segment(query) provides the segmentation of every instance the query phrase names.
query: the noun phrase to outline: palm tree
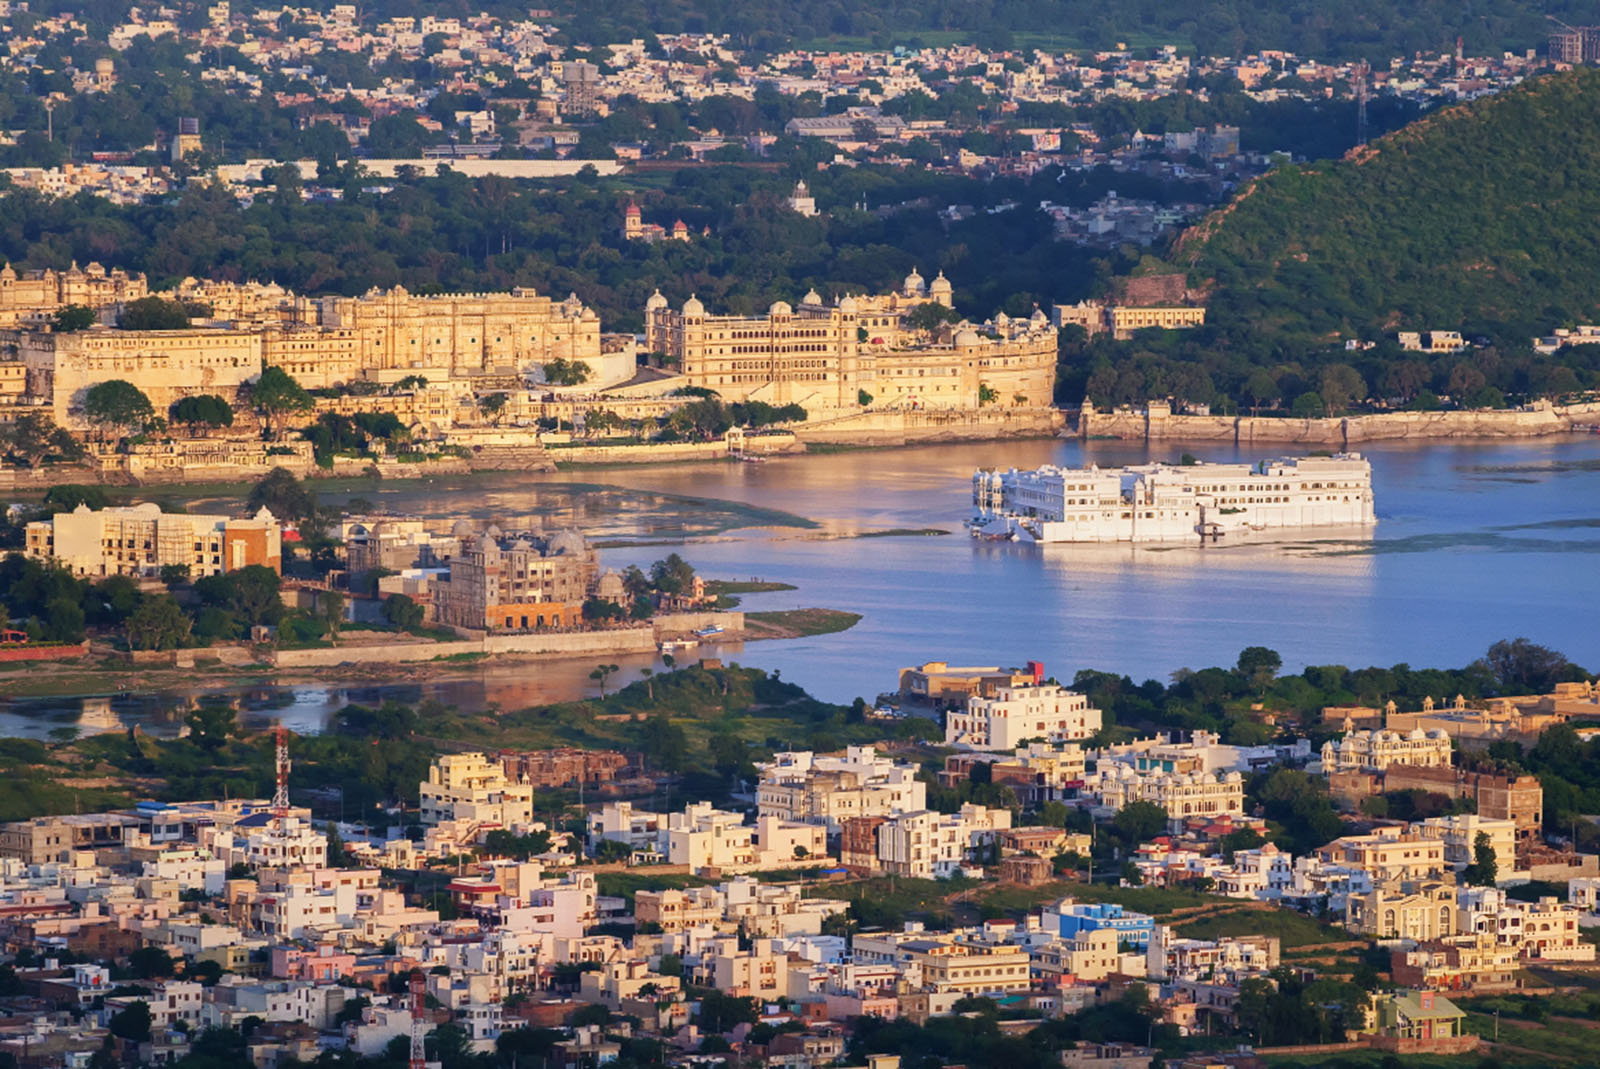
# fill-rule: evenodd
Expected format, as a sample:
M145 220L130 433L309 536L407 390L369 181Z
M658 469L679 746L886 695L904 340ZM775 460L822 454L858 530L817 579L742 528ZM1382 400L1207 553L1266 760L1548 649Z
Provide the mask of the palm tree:
M607 678L619 670L619 666L615 664L603 664L598 666L590 674L589 678L598 681L600 688L600 696L603 700L606 695L605 689Z

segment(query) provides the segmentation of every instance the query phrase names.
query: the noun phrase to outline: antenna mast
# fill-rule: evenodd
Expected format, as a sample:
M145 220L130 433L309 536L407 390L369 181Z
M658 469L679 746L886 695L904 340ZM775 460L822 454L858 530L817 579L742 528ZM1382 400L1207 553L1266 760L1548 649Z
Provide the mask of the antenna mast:
M1367 112L1369 63L1363 59L1355 64L1352 72L1354 93L1357 105L1357 145L1365 147L1368 142L1368 123Z
M280 833L286 828L290 805L288 789L288 779L290 768L288 748L287 732L281 721L274 726L276 785L273 800L273 811Z
M426 1065L424 1034L424 1016L425 1012L424 997L425 980L419 968L411 973L409 984L411 1001L411 1036L408 1069L425 1069Z

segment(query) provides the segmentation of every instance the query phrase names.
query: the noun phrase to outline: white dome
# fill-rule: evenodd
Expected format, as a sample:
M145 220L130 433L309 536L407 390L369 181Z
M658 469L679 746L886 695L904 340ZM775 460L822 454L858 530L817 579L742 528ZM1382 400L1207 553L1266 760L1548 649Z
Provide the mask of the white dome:
M930 293L949 293L952 289L951 283L946 279L941 270L935 279L930 285Z
M654 311L668 306L668 301L657 288L648 299L645 306L647 311Z
M854 297L846 296L838 303L838 309L841 314L855 315L858 311L858 305Z
M781 300L775 302L769 306L768 314L771 316L787 316L793 314L793 308L787 303Z
M903 285L905 292L919 294L923 292L926 284L924 279L914 267L910 274L905 277Z
M953 343L956 348L971 348L978 347L981 343L981 337L969 327L961 330L954 337Z
M587 549L584 537L576 530L566 529L552 536L547 544L547 555L567 554L580 555Z
M822 303L822 299L819 293L812 287L801 300L802 306L820 306Z
M693 295L682 305L682 314L686 316L703 316L705 313L704 305Z

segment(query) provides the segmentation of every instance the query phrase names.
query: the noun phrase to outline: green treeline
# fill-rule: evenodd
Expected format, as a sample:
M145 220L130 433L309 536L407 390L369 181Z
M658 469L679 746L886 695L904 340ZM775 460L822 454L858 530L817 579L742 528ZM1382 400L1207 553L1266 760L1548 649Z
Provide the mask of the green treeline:
M1504 0L1427 0L1398 6L1377 0L1348 0L1342 3L1289 0L1268 4L1236 0L1206 0L1186 4L1157 0L1108 5L1090 0L937 0L916 4L868 0L625 0L597 5L563 0L552 5L572 39L597 42L627 40L645 26L658 33L707 31L732 34L743 47L778 49L790 42L826 49L830 37L855 38L878 47L913 44L924 34L955 32L988 48L1014 47L1040 36L1061 38L1080 47L1108 49L1129 38L1194 46L1201 54L1239 55L1261 49L1287 49L1318 58L1363 55L1376 59L1420 51L1444 51L1461 35L1469 55L1496 54L1505 49L1541 46L1549 29L1545 12L1577 24L1600 21L1600 7L1584 0L1564 0L1535 4ZM469 14L480 6L463 1L415 6Z
M695 292L712 310L752 314L779 298L794 301L813 286L826 296L894 289L914 266L928 278L942 268L955 285L957 308L979 320L1003 309L1014 316L1087 294L1095 278L1095 251L1053 240L1049 218L1030 208L1043 198L1090 203L1106 190L1164 200L1204 197L1198 190L1134 176L1086 175L1057 183L1055 173L989 182L915 169L861 167L813 175L815 192L830 214L808 219L787 210L786 199L800 170L778 174L726 165L680 171L659 191L579 178L544 186L447 174L383 182L393 189L381 197L361 191L374 181L342 168L345 199L333 202L302 200L291 176L244 208L220 189L202 183L162 203L120 207L88 194L54 201L23 191L8 194L0 218L0 258L25 268L66 267L73 259L149 273L153 287L190 277L277 282L304 294L354 294L399 284L416 293L501 290L528 285L559 299L573 291L598 312L606 330L641 330L644 302L657 287L676 304ZM623 208L636 196L650 221L682 218L696 235L691 242L626 242L620 236ZM1007 202L1019 207L946 224L937 211L952 202L982 209ZM864 196L870 207L896 206L886 215L849 208Z

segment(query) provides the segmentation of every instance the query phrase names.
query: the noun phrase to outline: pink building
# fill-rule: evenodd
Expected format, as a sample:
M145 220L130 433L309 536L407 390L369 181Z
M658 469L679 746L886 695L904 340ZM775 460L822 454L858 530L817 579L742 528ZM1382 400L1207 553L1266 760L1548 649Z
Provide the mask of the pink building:
M332 945L325 944L313 948L279 945L271 949L271 976L278 979L318 981L335 981L354 972L356 959L354 954L342 952Z

